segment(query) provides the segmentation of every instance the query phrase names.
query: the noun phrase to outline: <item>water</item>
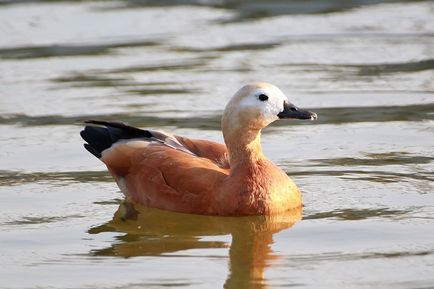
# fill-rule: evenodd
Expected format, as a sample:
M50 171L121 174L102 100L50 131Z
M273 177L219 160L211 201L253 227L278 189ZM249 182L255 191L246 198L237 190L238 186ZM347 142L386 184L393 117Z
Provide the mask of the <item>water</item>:
M431 288L434 284L434 152L434 4L430 1L312 1L0 1L0 182L0 288L164 288L173 286L195 288ZM319 113L316 122L280 122L266 129L263 135L263 145L266 155L285 170L303 190L304 210L277 217L222 218L181 215L123 204L123 197L101 163L83 149L79 133L84 119L121 120L141 127L156 128L191 137L222 141L218 120L226 102L242 84L254 80L265 80L278 85L296 105Z

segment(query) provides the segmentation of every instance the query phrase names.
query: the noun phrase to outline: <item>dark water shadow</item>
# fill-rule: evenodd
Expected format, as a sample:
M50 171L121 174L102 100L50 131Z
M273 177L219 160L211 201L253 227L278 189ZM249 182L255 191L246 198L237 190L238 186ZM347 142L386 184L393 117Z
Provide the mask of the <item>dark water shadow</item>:
M141 96L172 95L197 94L200 90L191 88L187 88L183 85L173 82L150 82L136 81L127 77L122 77L106 76L100 73L70 73L72 74L52 79L50 80L57 84L61 84L60 90L66 87L71 88L87 88L85 87L93 88L106 87L117 88L120 94L125 95L143 95ZM164 71L165 67L158 67Z
M196 6L209 7L229 10L234 12L234 16L224 21L226 22L252 21L269 17L285 15L310 14L319 14L341 12L364 6L388 3L423 2L423 0L355 0L350 1L332 0L275 0L271 1L263 0L211 0L207 1L199 0L135 0L113 1L106 1L109 3L105 8L100 1L90 0L82 0L79 2L99 2L98 8L94 7L93 9L103 10L113 10L156 7L187 6ZM8 5L26 3L78 2L75 0L1 0L0 5Z
M343 12L352 9L363 6L371 5L375 5L383 3L400 2L406 2L408 1L396 0L354 0L350 1L328 0L306 0L308 1L296 0L291 1L279 0L270 1L262 0L255 0L251 1L247 0L240 0L236 1L227 1L223 2L226 4L230 3L230 6L224 7L236 12L236 15L228 21L224 22L230 22L251 21L271 17L286 15L311 14L319 14Z
M399 73L410 72L416 72L428 70L434 70L434 59L427 59L418 61L402 63L381 64L375 65L363 65L355 66L358 70L358 75L363 76L375 76L383 74Z
M97 55L109 54L113 52L113 49L131 47L146 47L159 45L159 43L155 41L132 41L128 42L123 42L99 44L88 44L74 45L62 44L39 46L24 46L5 48L0 48L0 59L29 59L36 58L59 57L74 56Z
M207 65L210 60L215 59L215 56L203 55L198 56L193 59L173 60L162 63L141 65L131 65L123 67L111 69L95 69L84 72L71 72L64 75L50 79L53 83L61 85L60 88L69 87L76 87L80 88L87 87L115 87L119 89L120 93L127 95L133 94L142 95L193 94L198 92L198 89L186 88L185 83L181 83L172 81L155 81L149 82L137 81L125 74L134 73L153 73L159 71L174 71L178 70L191 72Z
M112 121L122 121L134 126L156 128L163 126L172 126L182 128L190 128L210 130L220 130L220 125L221 111L214 114L207 113L206 115L200 116L200 112L195 112L196 116L186 117L162 117L146 115L140 115L144 112L137 112L137 114L129 113L103 114L91 114L72 116L52 115L34 116L30 116L23 114L12 114L0 116L0 125L42 126L51 125L82 125L83 122L90 119ZM374 122L407 121L419 121L434 120L434 103L427 104L399 106L346 107L316 108L308 108L318 114L318 120L313 122L301 121L291 121L291 126L298 125L342 124L349 123ZM288 126L288 122L283 121L274 123L272 126ZM165 110L164 113L172 112L176 115L176 110L173 111Z
M218 47L204 48L178 47L172 48L173 51L178 52L193 52L197 53L204 52L231 52L236 51L234 52L245 51L254 51L267 50L275 48L281 45L281 42L260 42L256 43L251 43L237 44L221 46Z
M85 121L90 119L112 121L121 121L131 125L146 128L172 126L183 128L192 128L210 130L220 130L220 115L211 116L177 117L166 118L162 117L140 115L140 112L136 115L129 113L118 113L114 114L94 114L75 116L50 115L44 116L29 116L22 114L6 115L0 116L0 124L28 126L70 125L76 125L83 126ZM176 115L177 110L165 110L165 113L173 112L173 115Z
M330 0L294 0L290 1L286 0L275 0L271 1L261 0L212 0L208 1L196 0L128 0L117 3L118 5L112 5L109 9L135 8L140 7L153 7L176 6L192 5L197 6L205 6L230 10L236 14L229 21L227 20L224 22L231 22L248 21L283 15L310 14L318 14L340 12L359 7L384 3L405 2L409 2L409 0L354 0L350 1Z
M383 259L398 258L426 256L434 254L434 250L424 249L421 249L413 251L406 251L378 252L365 252L361 253L339 252L331 252L320 254L303 254L293 255L285 261L289 263L297 264L307 262L324 262L347 261L352 261L368 259ZM432 289L432 287L418 288L421 289Z
M322 166L326 167L335 166L377 166L381 167L387 165L394 165L417 164L428 164L434 161L434 157L425 156L412 154L405 152L390 152L386 153L372 153L368 154L363 158L353 158L349 157L337 158L317 159L313 159L309 160L309 163L313 163L312 166L318 167Z
M367 153L366 157L360 158L345 157L339 158L315 159L305 160L296 164L293 162L284 162L285 167L301 167L308 168L307 170L289 171L287 173L292 176L331 176L338 177L342 179L347 179L368 181L382 183L407 182L412 183L415 181L422 181L427 184L426 189L428 190L430 183L434 181L434 175L430 171L421 169L410 172L399 172L395 170L396 166L411 165L417 165L430 164L434 162L434 157L418 155L405 152L390 152L386 153Z
M303 219L307 220L312 219L335 219L344 221L348 221L363 220L371 218L397 218L405 215L411 212L411 210L393 210L388 208L368 209L358 209L350 208L348 209L344 209L334 210L326 212L319 212L310 214L303 217Z
M26 172L6 170L0 170L0 186L7 186L20 185L28 183L48 183L53 184L60 183L64 184L69 183L104 182L112 182L113 178L109 174L107 171L74 171L52 172Z
M81 73L71 73L67 75L51 79L52 82L61 84L65 85L69 87L104 87L143 86L151 87L158 86L162 86L166 87L169 86L178 85L180 83L163 81L159 82L138 82L131 79L127 77L122 77L104 76L103 74L91 73Z
M269 216L235 217L219 217L182 214L159 210L146 208L128 203L122 203L114 215L113 219L102 225L89 229L89 234L98 234L106 232L116 232L121 233L109 247L90 251L90 256L106 256L127 258L141 256L169 256L174 253L184 256L188 256L188 252L181 253L183 251L197 249L229 248L229 275L225 283L224 288L265 288L264 271L272 260L280 257L271 248L273 241L273 234L291 227L297 221L301 219L301 208L282 215ZM231 244L221 241L207 241L202 238L221 235L232 235L232 240Z
M307 72L327 72L331 74L339 75L340 77L351 76L359 77L364 76L377 76L386 74L419 72L429 70L434 70L434 59L426 59L422 60L397 63L367 64L330 64L298 63L285 63L278 65L279 67L297 69ZM319 39L314 39L311 41L319 41ZM433 35L426 35L427 38ZM341 33L339 36L343 36ZM368 35L364 35L365 38Z
M380 183L384 183L411 182L416 180L421 181L426 181L428 186L434 179L434 175L430 172L406 173L401 173L389 171L373 170L347 170L342 168L338 169L334 168L329 170L311 170L291 172L287 173L291 176L317 176L338 177L342 179L355 180L375 182Z
M168 71L174 71L178 70L187 71L192 71L196 68L202 67L206 65L208 61L216 58L213 56L204 56L196 57L193 59L187 59L183 60L171 61L167 63L161 63L154 65L142 65L130 66L108 70L96 70L89 72L95 74L95 73L99 74L103 73L116 74L130 73L143 72Z
M20 219L2 223L1 225L4 226L15 226L38 225L43 224L54 223L72 219L83 218L86 216L75 214L73 215L61 216L39 217L35 217L29 216L23 217Z
M138 84L131 79L124 77L117 77L100 75L98 74L73 73L68 75L51 79L52 82L62 84L62 86L82 88L83 87L113 87L134 86Z

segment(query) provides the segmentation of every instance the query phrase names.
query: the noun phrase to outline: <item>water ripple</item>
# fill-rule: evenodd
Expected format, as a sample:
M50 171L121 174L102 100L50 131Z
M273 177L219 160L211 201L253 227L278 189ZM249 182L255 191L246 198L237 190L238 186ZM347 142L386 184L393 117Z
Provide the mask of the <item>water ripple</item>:
M339 261L347 261L365 259L375 259L392 258L413 257L433 255L434 254L434 250L420 250L418 251L403 251L381 252L371 252L355 253L333 252L321 254L309 255L302 255L304 254L296 255L292 255L288 257L288 261L292 263L296 263L310 261L318 262Z
M358 209L351 208L347 209L342 209L325 212L320 212L311 214L303 217L304 220L315 219L334 219L350 221L359 220L363 220L371 218L376 218L380 217L387 218L395 218L399 216L405 215L411 212L409 209L405 210L394 210L386 208L370 209Z
M434 182L434 178L431 172L403 173L389 171L373 170L351 170L341 169L319 170L314 170L310 169L305 171L290 172L289 175L294 176L332 176L339 177L343 179L361 180L382 183L407 182L411 182L411 180L427 181L428 186L433 180Z
M25 46L5 48L0 48L0 58L7 59L25 59L36 58L59 57L85 55L98 55L111 53L113 49L129 47L140 47L155 46L159 44L157 41L134 41L132 42L109 43L105 44L79 44L72 45L62 44L39 46Z
M354 158L348 157L338 158L316 159L311 159L309 162L313 163L313 166L318 167L341 166L378 166L393 165L416 164L428 164L434 161L434 157L416 155L404 152L387 152L389 153L375 154L367 154L367 158Z
M58 172L22 172L16 171L0 170L0 186L6 186L19 185L27 183L56 182L64 183L73 182L77 182L81 183L88 182L112 182L113 180L111 176L105 171L80 171Z
M15 220L3 223L2 225L18 226L27 225L37 225L51 223L58 222L71 219L72 218L83 218L86 216L78 215L71 215L67 216L60 216L40 217L34 217L30 216L24 217L18 220Z

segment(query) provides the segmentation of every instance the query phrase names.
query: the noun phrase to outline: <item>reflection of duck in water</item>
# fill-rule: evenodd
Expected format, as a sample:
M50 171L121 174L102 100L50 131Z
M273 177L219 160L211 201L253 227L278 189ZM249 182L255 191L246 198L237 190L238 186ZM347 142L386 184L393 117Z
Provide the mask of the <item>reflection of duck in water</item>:
M270 216L226 217L202 216L176 213L134 205L130 203L122 203L112 220L101 226L89 229L89 233L94 234L105 232L120 232L126 234L117 239L111 247L92 251L91 254L99 256L114 256L123 257L146 256L160 256L165 254L194 249L217 248L226 248L230 246L229 256L230 260L229 265L230 273L225 284L225 288L264 288L264 271L273 259L279 258L271 249L273 234L290 227L297 221L301 219L301 207L284 213ZM221 241L210 241L209 236L232 235L231 245ZM205 236L207 240L202 240Z
M186 213L233 216L271 214L277 213L301 206L301 194L294 182L280 169L263 155L260 140L260 133L262 129L275 120L287 118L306 119L315 119L317 114L297 108L289 102L284 94L275 86L265 83L254 83L243 87L234 95L226 107L222 119L222 129L226 146L205 140L195 140L154 131L143 130L118 123L95 121L87 122L105 127L87 126L81 133L84 140L86 149L104 162L129 201L150 207Z

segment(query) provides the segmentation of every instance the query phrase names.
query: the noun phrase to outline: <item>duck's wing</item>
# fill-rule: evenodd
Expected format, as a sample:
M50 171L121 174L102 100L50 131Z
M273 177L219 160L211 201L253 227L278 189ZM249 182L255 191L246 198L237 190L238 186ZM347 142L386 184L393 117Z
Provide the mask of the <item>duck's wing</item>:
M215 162L218 166L222 168L228 169L230 168L229 164L229 160L226 146L222 144L207 140L193 139L188 138L179 136L174 137L186 148L197 156L209 159Z
M213 161L221 167L229 168L229 164L227 150L226 146L222 144L211 141L198 139L193 139L185 137L173 135L165 132L148 130L149 133L163 144L176 149L193 154L193 155L209 159Z
M100 159L106 150L112 149L121 144L128 144L121 153L125 155L134 148L148 146L149 144L158 145L162 145L185 153L194 156L208 159L212 161L218 166L222 168L229 168L229 164L227 150L225 145L210 141L186 138L159 131L145 130L130 126L124 123L118 122L113 122L89 120L84 130L80 133L83 139L87 142L84 146L88 151Z
M98 158L101 158L103 151L110 148L115 144L123 142L127 140L134 140L146 142L148 144L154 142L182 151L189 154L195 155L196 154L183 145L173 136L162 132L139 129L140 128L133 127L121 122L111 122L103 121L89 120L84 122L90 124L83 129L80 134L83 139L88 143L83 145L87 150Z
M121 123L94 121L88 121L89 125L80 134L86 142L85 148L104 162L126 196L136 202L152 207L184 212L211 213L213 209L209 207L212 203L213 190L228 174L228 170L219 166L214 160L206 157L206 147L213 145L206 142L195 141L184 138L178 139L177 137L162 133L138 129ZM207 154L217 156L216 152Z
M118 183L122 190L129 200L151 207L187 213L214 214L219 210L214 209L215 203L215 198L217 191L221 186L229 174L229 170L223 169L209 159L193 156L165 146L157 145L149 145L149 146L137 149L131 158L133 161L127 174Z

